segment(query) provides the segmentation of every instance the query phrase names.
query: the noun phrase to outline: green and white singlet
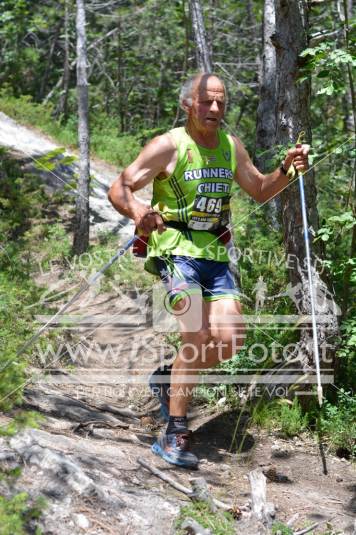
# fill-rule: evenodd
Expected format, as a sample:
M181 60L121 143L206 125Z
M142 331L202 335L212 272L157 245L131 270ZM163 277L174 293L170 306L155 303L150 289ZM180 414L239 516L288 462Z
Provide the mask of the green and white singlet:
M156 231L151 233L148 243L148 256L145 267L148 271L157 274L153 258L177 255L226 262L230 261L225 247L213 231L229 223L230 213L230 202L231 188L237 165L236 160L235 144L232 138L222 130L218 130L219 146L214 149L208 149L197 144L189 135L184 127L172 129L168 132L177 147L177 161L174 171L170 176L163 178L155 178L153 184L153 196L151 204L152 208L161 214L162 218L166 221L174 221L183 223L187 225L187 230L180 230L173 228L169 228L161 234Z

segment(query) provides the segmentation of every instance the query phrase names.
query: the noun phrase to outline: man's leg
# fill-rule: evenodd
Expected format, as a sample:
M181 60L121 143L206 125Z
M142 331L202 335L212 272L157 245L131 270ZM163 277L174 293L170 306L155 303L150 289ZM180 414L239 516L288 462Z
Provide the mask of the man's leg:
M170 416L186 416L193 389L197 381L197 376L200 370L212 367L230 358L243 346L245 329L241 313L241 304L236 300L223 298L209 302L202 301L202 328L197 332L189 332L189 324L187 325L184 317L180 317L182 344L173 365L171 377L170 396ZM184 303L179 302L176 307L183 308Z
M190 266L194 265L195 271L188 271L183 263L184 276L191 282L196 282L200 280L200 270L203 269L207 275L205 285L200 282L203 293L197 291L187 296L187 291L180 292L178 288L178 293L174 299L173 308L179 323L182 340L182 344L173 365L171 377L169 412L169 420L166 433L161 435L157 442L152 446L152 450L170 463L190 468L196 468L198 464L198 458L189 451L189 439L186 414L192 395L192 390L197 382L197 377L200 370L211 367L231 357L243 343L244 329L241 316L241 308L239 302L235 299L237 292L228 266L214 262L195 262L190 262ZM229 320L221 324L221 318ZM208 302L203 300L203 294ZM173 290L178 287L172 285Z
M190 432L188 431L186 414L189 401L191 397L191 391L196 381L197 358L199 361L199 350L209 342L208 318L201 294L194 294L179 300L174 306L182 335L182 345L174 362L171 375L171 384L169 388L170 401L169 406L169 419L166 431L162 433L152 447L152 451L160 456L169 463L188 468L195 469L198 465L198 459L190 450ZM192 306L196 314L192 315ZM192 384L189 380L191 376L192 371ZM197 306L201 311L197 314Z
M200 317L196 319L201 325L192 324L192 319L189 313L177 316L181 335L181 346L174 361L171 374L171 383L169 391L170 397L170 416L186 416L189 402L195 385L198 372L202 367L202 352L211 344L211 336L209 325L208 308L201 295L195 295L190 298L195 301L194 306L195 309L200 308L201 312ZM187 304L186 299L183 299L176 304L175 309L178 312L183 309L187 308Z
M180 326L180 331L185 333L189 331L194 331L194 336L192 341L196 344L197 338L200 338L203 322L207 323L206 318L202 318L203 311L202 292L200 284L200 277L199 272L196 268L195 259L189 257L179 256L172 256L163 258L156 258L156 264L160 274L161 279L167 291L167 295L162 303L162 307L175 316ZM161 416L164 421L168 422L169 418L169 393L170 389L172 364L166 364L162 363L150 376L149 385L152 393L159 399ZM192 340L187 340L188 345Z

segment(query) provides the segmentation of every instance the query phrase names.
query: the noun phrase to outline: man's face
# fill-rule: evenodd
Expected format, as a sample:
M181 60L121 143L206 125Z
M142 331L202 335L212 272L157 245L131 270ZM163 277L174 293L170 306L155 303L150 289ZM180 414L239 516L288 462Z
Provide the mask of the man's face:
M192 105L189 110L189 117L193 122L195 127L202 131L211 132L215 131L220 127L220 123L224 115L225 109L225 93L223 84L217 77L213 76L208 77L204 76L196 82L192 96Z

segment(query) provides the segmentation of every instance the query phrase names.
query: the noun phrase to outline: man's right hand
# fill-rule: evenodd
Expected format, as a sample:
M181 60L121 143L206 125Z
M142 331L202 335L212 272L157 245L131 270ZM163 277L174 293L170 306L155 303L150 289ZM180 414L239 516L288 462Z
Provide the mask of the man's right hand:
M168 228L164 224L163 220L159 213L151 209L147 209L144 213L139 215L135 220L135 224L140 234L148 236L152 231L157 230L160 235Z

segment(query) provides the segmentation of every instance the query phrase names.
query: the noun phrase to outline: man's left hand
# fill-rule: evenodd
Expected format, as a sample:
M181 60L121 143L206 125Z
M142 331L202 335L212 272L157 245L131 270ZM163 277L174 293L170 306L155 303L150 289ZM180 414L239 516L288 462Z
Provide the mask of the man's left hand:
M284 160L284 168L289 171L290 166L293 164L296 170L302 173L308 170L309 165L308 162L308 156L310 149L309 145L304 144L302 145L296 145L296 147L288 150L286 157Z

